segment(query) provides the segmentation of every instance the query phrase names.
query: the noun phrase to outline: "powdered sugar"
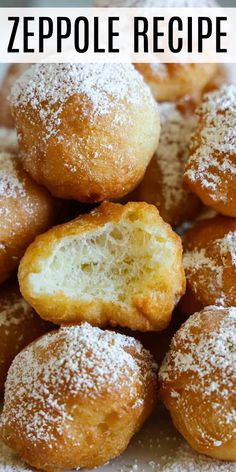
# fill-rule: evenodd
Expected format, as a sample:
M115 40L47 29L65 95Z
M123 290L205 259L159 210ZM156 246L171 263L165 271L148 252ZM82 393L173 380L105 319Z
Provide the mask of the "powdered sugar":
M224 271L234 266L236 271L236 231L230 231L221 238L213 241L205 247L198 247L185 251L183 258L183 262L186 272L186 277L189 281L192 288L198 292L199 288L199 282L204 287L206 283L211 293L216 294L217 291L220 295L215 299L215 303L222 305L228 305L227 299L229 294L224 290ZM217 261L218 257L214 257L214 253L221 257L218 263Z
M76 327L66 327L43 337L20 353L14 360L9 372L6 384L5 407L2 417L2 423L12 424L16 422L25 432L29 441L33 442L42 441L50 444L57 440L58 436L69 433L65 431L71 419L67 403L68 396L75 397L81 394L85 397L96 400L106 391L107 393L115 388L122 398L124 385L129 385L129 398L134 400L137 396L137 389L144 380L155 381L156 366L148 352L144 350L139 342L131 338L107 331L92 327L86 323ZM129 352L136 352L138 356L133 356ZM133 407L140 407L139 403ZM138 400L142 400L138 394Z
M183 184L183 177L184 167L189 155L189 146L190 138L197 124L197 120L194 115L186 116L179 112L175 105L170 103L166 103L159 105L159 109L161 118L161 133L159 145L156 154L156 159L162 175L163 183L163 193L166 209L169 210L173 205L176 206L180 203L186 193Z
M236 411L233 399L236 393L236 374L235 370L236 360L236 308L207 307L203 312L194 314L189 318L175 335L171 343L171 347L160 370L160 378L163 384L170 382L172 394L177 389L176 396L172 396L179 408L184 407L186 418L191 412L191 401L187 392L191 392L193 398L198 398L204 409L209 403L209 416L211 420L211 408L217 418L217 429L204 427L204 419L199 421L197 432L211 446L218 447L229 440L234 433L236 425ZM184 388L179 390L181 375L185 375ZM193 414L197 415L197 403L195 403ZM212 422L216 421L213 416Z
M25 196L25 192L24 187L21 181L19 180L17 171L16 166L17 161L17 157L13 154L5 152L0 152L0 197L9 198L16 198L19 196Z
M1 220L0 235L0 248L3 249L3 245L8 245L9 237L15 235L17 232L22 235L23 225L25 226L30 225L30 221L35 224L37 224L37 215L39 215L40 202L40 198L36 199L29 188L29 184L33 188L37 189L32 181L30 181L27 175L21 167L18 155L13 153L0 152L0 216Z
M207 95L198 111L199 116L203 119L203 124L200 129L200 137L197 133L192 142L192 146L193 152L188 163L186 173L190 181L200 181L203 188L208 189L212 199L225 201L226 195L221 190L224 178L226 183L231 180L234 181L236 177L236 164L235 160L236 148L236 86L232 85L221 87L219 91L213 92Z
M189 447L187 443L182 443L177 449L175 453L174 457L167 458L165 466L159 469L158 468L158 472L236 472L236 467L235 463L217 461L209 458L203 455L198 454Z
M151 419L147 422L139 433L135 435L126 451L120 457L108 464L95 470L99 472L236 472L236 464L232 462L218 461L196 453L189 447L174 428L168 414L159 404L158 409L153 415ZM0 442L0 468L1 472L32 472L32 469L23 464L19 458L8 448Z
M233 382L236 381L235 367L236 361L236 307L224 308L218 306L206 307L203 312L192 315L184 324L174 337L171 344L171 348L160 370L160 379L163 381L169 380L171 375L172 380L182 372L190 371L197 373L200 379L206 380L217 371L217 378L219 382L219 370L221 373L221 382L224 387L223 390L218 387L217 391L219 396L224 396L227 390L233 386ZM204 315L206 320L206 314L209 320L209 324L207 329L201 329L201 325ZM188 388L194 390L199 387L194 384L189 383ZM204 390L204 394L209 394L214 390L211 383L210 391ZM215 320L213 332L211 328L213 319ZM184 349L180 350L178 347L181 342ZM217 320L217 313L224 315ZM205 388L202 383L199 388ZM234 416L236 420L236 410Z
M38 111L37 115L39 115L46 128L45 139L55 136L60 140L63 136L60 136L61 115L65 105L71 97L76 97L78 108L78 119L86 118L92 123L100 116L110 114L110 120L115 127L121 123L125 124L129 118L126 109L128 103L140 107L140 85L145 88L147 96L152 95L141 76L132 65L124 64L37 64L26 71L16 83L13 88L10 100L14 107L25 107L30 104L33 109Z
M225 371L229 376L229 384L235 378L236 350L236 307L230 307L230 309L212 306L206 308L203 312L209 319L209 327L212 322L211 318L216 317L215 330L201 329L201 334L199 337L199 331L202 321L202 317L201 313L197 313L191 316L184 324L174 337L171 344L171 348L174 352L169 352L161 369L160 377L162 380L169 379L169 375L168 368L170 360L175 373L190 371L197 372L199 377L206 378L213 373L217 369L222 370L222 382L226 384ZM179 344L180 340L184 342L184 349L175 351L175 347ZM217 327L217 321L216 313L225 314L219 322ZM194 389L194 384L188 387Z
M220 249L220 253L224 261L227 255L230 254L232 263L236 268L236 231L231 231L225 235L223 239L216 240L216 244L219 245Z
M185 252L183 258L183 263L186 270L186 276L188 280L188 274L191 275L205 268L209 270L212 274L211 275L213 285L212 287L213 291L216 285L220 289L222 286L223 266L217 265L213 259L206 254L206 248L196 248L192 250ZM204 282L204 275L202 275L202 281L200 276L200 281Z

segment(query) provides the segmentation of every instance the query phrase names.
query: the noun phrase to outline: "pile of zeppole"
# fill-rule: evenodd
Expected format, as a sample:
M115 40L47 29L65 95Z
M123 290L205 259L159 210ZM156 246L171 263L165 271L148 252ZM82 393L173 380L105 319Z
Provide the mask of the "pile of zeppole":
M8 68L0 94L0 388L4 400L0 423L0 439L33 468L48 472L99 467L121 454L161 400L165 404L177 429L196 452L223 461L236 461L236 91L236 71L234 65L200 64L48 64L26 65L17 64ZM193 6L194 1L183 1L180 6ZM200 6L214 6L214 2L204 1Z

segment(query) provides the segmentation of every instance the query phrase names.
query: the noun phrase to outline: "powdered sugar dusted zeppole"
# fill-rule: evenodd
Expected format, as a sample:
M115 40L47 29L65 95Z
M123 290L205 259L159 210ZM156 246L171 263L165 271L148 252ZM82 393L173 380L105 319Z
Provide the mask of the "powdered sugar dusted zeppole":
M135 64L136 69L143 75L145 82L149 85L156 100L161 101L176 101L182 97L189 95L193 97L197 101L198 101L202 91L206 85L212 78L215 74L218 66L215 64L188 64L178 63L174 64L168 63L156 63L152 64L144 63Z
M228 218L220 216L199 222L185 234L184 247L184 256L183 260L187 282L187 289L185 294L180 303L181 310L188 315L206 306L211 305L236 306L236 220L233 218Z
M54 205L51 197L46 190L34 183L22 168L18 155L13 153L0 152L0 283L6 280L18 266L19 261L28 245L32 242L36 235L48 229L52 223L54 218Z
M198 195L205 204L212 207L219 212L229 216L236 216L236 136L235 132L236 124L236 85L223 86L219 91L212 92L206 95L202 104L197 112L199 119L199 123L195 133L192 139L190 157L186 167L185 176L185 180L190 189Z
M159 105L159 110L161 118L161 132L159 145L155 154L148 167L143 180L134 193L134 198L156 205L161 215L165 221L173 225L179 224L185 220L192 219L199 211L201 207L199 199L186 188L183 181L184 168L189 155L189 148L190 138L197 125L197 120L194 114L180 112L175 104L169 103L164 103Z
M97 209L68 223L54 228L40 237L28 248L20 266L18 276L23 295L42 317L59 324L71 322L87 321L94 325L118 325L143 331L164 329L168 325L175 305L185 290L185 280L182 262L182 248L180 239L162 219L154 206L139 202L123 205L105 202Z
M11 97L12 107L19 139L20 153L24 167L37 182L47 187L54 196L88 202L97 202L109 198L121 197L130 191L139 183L158 144L160 128L157 106L148 88L141 77L131 64L37 64L24 74L14 86Z
M157 382L156 373L157 367L150 353L144 349L139 342L126 336L92 327L86 323L79 326L65 327L44 336L30 345L15 358L9 371L6 384L5 399L0 431L3 441L20 454L27 463L41 470L52 471L87 467L91 468L104 464L121 453L127 446L134 433L140 428L155 406L157 397Z
M146 82L150 87L155 98L159 101L174 101L186 95L192 95L199 99L199 95L208 82L210 81L217 71L217 65L213 64L165 64L167 63L143 64L140 63L135 65L144 78ZM168 8L172 8L176 7L181 8L208 7L217 7L218 3L214 0L110 0L97 0L95 4L99 7L123 7Z
M211 306L191 316L175 335L172 341L170 349L160 370L160 378L161 396L172 417L174 423L177 428L193 448L199 452L221 460L236 460L236 377L235 373L236 357L236 308L223 308Z
M17 78L28 68L29 68L29 64L12 64L8 69L5 75L2 85L0 89L0 126L8 128L14 128L14 123L11 112L10 105L8 100L11 89Z
M53 325L41 319L22 297L17 286L11 283L10 285L3 284L0 289L0 347L0 392L3 391L8 369L15 356L27 345L41 335L51 330Z

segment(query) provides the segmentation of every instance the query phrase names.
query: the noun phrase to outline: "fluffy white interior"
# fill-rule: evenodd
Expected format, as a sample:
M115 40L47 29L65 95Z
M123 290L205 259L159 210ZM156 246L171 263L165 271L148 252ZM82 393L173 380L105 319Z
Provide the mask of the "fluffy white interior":
M166 229L158 227L155 223L150 227L150 221L146 224L140 220L132 221L128 218L122 220L117 224L109 223L96 230L75 236L65 237L56 246L50 257L41 261L41 272L36 274L30 274L30 281L35 292L39 293L54 294L62 290L69 297L86 301L98 299L124 304L129 303L134 294L142 293L146 287L157 281L166 270L170 271L175 259L174 247L173 242L167 241Z

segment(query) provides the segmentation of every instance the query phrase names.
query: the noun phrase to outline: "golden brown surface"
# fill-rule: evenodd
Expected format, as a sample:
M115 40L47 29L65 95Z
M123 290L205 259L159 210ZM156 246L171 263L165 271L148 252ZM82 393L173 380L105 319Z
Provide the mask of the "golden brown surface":
M180 302L180 307L183 312L188 315L206 306L221 304L228 306L236 306L236 264L235 253L236 231L236 219L217 216L212 218L199 222L185 234L184 243L184 264L187 283L187 288L186 293Z
M77 327L66 327L48 334L33 343L16 357L10 369L6 385L5 401L1 427L1 436L4 442L9 445L29 464L41 470L54 472L61 470L87 467L92 468L104 464L121 453L127 446L134 433L138 431L155 406L157 398L157 387L156 366L150 353L144 350L141 344L132 338L94 328L87 324Z
M124 326L143 331L164 329L169 323L173 309L185 289L185 281L182 263L182 250L181 241L168 224L164 223L155 207L144 203L129 203L123 206L118 204L103 203L99 208L89 214L77 218L69 223L56 227L37 238L27 250L20 266L18 277L23 295L42 317L60 323L87 321L94 325L103 326L108 324Z
M10 283L1 286L0 291L0 375L0 392L3 391L8 370L14 357L27 345L38 337L52 329L53 325L41 319L27 303L22 297L16 284Z
M196 193L205 205L210 206L220 213L229 216L236 216L236 201L235 197L236 189L235 179L236 165L236 141L235 137L236 115L236 86L232 85L226 85L220 89L205 96L203 102L196 112L199 118L198 126L192 138L190 149L190 157L187 163L185 171L185 181L191 191Z
M17 154L4 153L0 153L0 217L1 221L0 230L0 283L4 282L13 272L18 266L20 259L23 255L26 248L32 242L36 235L48 229L53 223L55 210L52 198L47 191L31 180L30 178L22 168Z
M4 78L0 91L0 126L8 128L14 128L14 122L12 116L8 99L12 87L16 80L29 66L29 64L12 64L8 69Z
M230 308L208 307L203 311L192 316L188 320L175 335L172 341L170 350L160 370L160 388L162 400L170 412L174 424L195 451L222 460L236 460L236 420L235 397L236 381L235 372L236 336L236 308Z
M197 120L194 114L186 104L184 111L180 111L177 105L170 103L164 103L159 105L159 109L161 120L161 133L158 148L147 169L144 178L140 184L130 197L130 199L147 202L156 205L162 218L173 226L176 226L187 220L192 220L199 213L201 206L200 200L192 193L187 188L183 180L185 164L189 156L189 146L191 136L197 125Z
M184 96L189 95L198 98L203 89L216 72L218 66L214 64L163 64L134 64L137 69L143 76L146 82L150 87L155 98L159 101L175 101Z
M41 64L31 70L29 77L25 75L12 97L14 119L19 138L20 153L24 167L37 182L47 187L54 196L83 202L98 202L105 199L122 197L134 188L140 181L157 146L160 132L159 117L156 104L148 88L141 77L131 65L106 64L100 65ZM62 85L58 94L58 82ZM26 86L30 78L30 86ZM51 78L55 76L55 83Z

